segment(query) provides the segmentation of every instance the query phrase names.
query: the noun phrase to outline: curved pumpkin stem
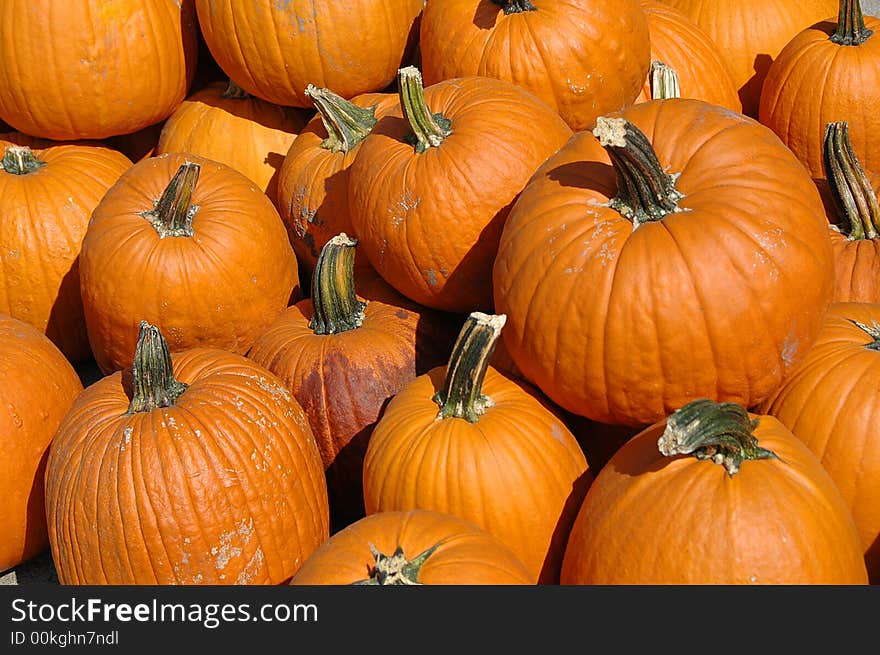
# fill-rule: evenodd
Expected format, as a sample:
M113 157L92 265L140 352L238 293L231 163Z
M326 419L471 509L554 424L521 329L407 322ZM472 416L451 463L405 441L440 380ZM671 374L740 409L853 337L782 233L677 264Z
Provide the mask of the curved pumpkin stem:
M170 352L167 342L158 328L142 320L139 326L139 336L134 355L132 374L133 395L128 410L129 414L152 411L156 408L172 407L189 386L184 383L177 381L174 377Z
M451 122L440 113L432 114L426 103L421 73L415 66L409 66L398 70L398 82L400 102L403 113L412 130L412 142L417 153L421 153L432 147L439 146L447 136L452 133Z
M649 72L651 83L651 93L652 99L659 99L680 98L681 96L678 76L676 70L672 67L658 60L654 60L651 64L650 72Z
M760 447L752 432L759 422L750 418L746 409L735 403L720 403L707 399L699 399L691 402L673 413L667 420L667 426L658 441L658 448L663 455L668 456L693 454L699 461L708 459L723 466L731 477L737 473L743 461L761 459L776 458L775 453Z
M877 196L853 150L848 131L848 123L844 121L827 123L824 137L823 150L825 173L836 206L849 225L848 237L855 240L877 238L880 233L880 207Z
M641 130L624 118L599 117L593 133L608 153L617 176L618 188L617 194L610 202L611 207L633 222L634 229L644 222L656 221L671 213L681 211L677 203L684 196L674 187L677 177L664 171L648 138Z
M834 43L842 46L861 45L873 34L873 30L866 28L864 20L864 15L860 5L860 0L840 0L838 22L835 32L830 36L830 40Z
M538 9L528 0L491 0L493 3L502 7L505 15L516 13L521 13L527 11L535 11Z
M318 335L325 335L343 332L360 327L363 322L366 303L357 299L355 291L354 276L354 265L357 240L348 237L344 232L326 242L317 260L312 280L312 299L314 311L309 327Z
M412 560L407 560L401 547L397 547L391 556L387 556L379 552L374 545L370 544L370 550L376 562L370 578L354 582L355 585L422 585L417 579L422 566L439 545L435 545L421 553Z
M200 165L193 162L186 162L181 165L161 196L156 202L154 208L140 214L151 223L161 238L170 237L190 236L194 234L192 226L193 220L198 210L198 206L190 204L193 193L199 178Z
M851 319L848 320L867 334L872 340L871 342L865 345L866 349L877 351L880 351L880 324L876 321L872 321L871 326Z
M369 134L377 122L375 115L375 106L364 108L358 106L325 88L319 88L310 84L306 88L305 93L313 102L320 116L328 136L321 144L322 148L335 152L348 153Z
M39 160L30 148L26 146L19 146L11 145L6 147L3 158L0 161L0 168L7 173L17 175L24 175L32 173L46 165L43 161Z
M244 90L230 78L228 81L227 89L220 96L225 99L239 99L243 100L252 98L252 96Z
M471 423L475 423L493 403L490 398L482 394L482 384L498 339L506 320L506 314L490 315L479 312L474 312L469 315L456 340L447 368L444 387L434 395L433 400L440 405L439 418L463 418Z

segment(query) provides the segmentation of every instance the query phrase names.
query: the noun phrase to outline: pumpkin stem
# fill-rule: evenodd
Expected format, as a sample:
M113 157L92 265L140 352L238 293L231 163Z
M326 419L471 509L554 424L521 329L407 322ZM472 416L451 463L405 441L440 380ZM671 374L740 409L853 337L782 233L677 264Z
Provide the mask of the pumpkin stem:
M348 153L369 134L377 121L375 114L376 105L364 108L358 106L325 88L319 88L310 84L305 89L306 95L311 98L329 136L321 143L321 147L335 153L339 152Z
M835 32L830 36L830 40L834 43L842 46L861 45L873 34L873 30L866 28L863 14L860 4L860 0L840 0L837 26Z
M432 399L441 407L437 418L463 418L474 424L494 402L490 398L482 394L482 384L499 336L506 321L506 314L490 315L479 312L472 312L466 320L457 338L447 367L444 388L436 393Z
M151 411L158 408L172 407L189 386L174 379L171 356L167 342L158 328L142 320L139 326L139 336L135 351L132 372L133 393L127 414Z
M508 15L514 13L521 13L527 11L535 11L537 8L528 0L491 0L493 3L502 7L505 15Z
M437 548L439 544L434 545L417 556L412 560L407 560L401 546L397 547L391 556L387 556L379 552L372 543L369 543L370 550L376 562L370 578L354 582L355 585L423 585L418 580L418 576L422 567L428 558Z
M141 215L151 223L161 238L169 237L190 236L194 234L192 226L193 220L199 208L197 205L190 205L191 198L197 183L200 171L200 165L193 162L185 162L178 170L164 191L161 197L156 201L153 209L145 211Z
M729 402L719 403L709 399L697 399L677 410L668 418L666 427L658 442L659 451L666 456L693 454L698 460L710 460L723 466L731 477L738 472L743 461L773 458L778 458L773 452L760 447L752 432L759 421L750 419L747 410L738 404Z
M681 211L677 203L683 196L675 187L676 175L670 175L664 171L648 138L641 130L624 118L599 117L593 133L608 153L617 175L618 189L617 194L610 202L610 206L633 223L634 229L644 222L656 221L671 213Z
M880 233L880 207L877 196L853 150L848 131L848 124L845 120L826 124L823 148L825 174L831 190L834 201L839 211L849 224L848 237L852 240L877 238Z
M34 172L45 165L45 162L39 160L30 148L26 146L19 146L11 145L6 147L3 158L0 161L0 168L7 173L17 175L26 175Z
M651 93L652 99L660 99L681 98L678 76L676 70L670 66L658 60L656 60L651 63L650 73L651 85Z
M228 81L227 89L220 96L225 99L250 99L252 96L244 90L230 78Z
M447 136L452 133L451 122L440 113L432 114L425 101L423 82L421 72L414 66L409 66L398 70L398 84L400 101L403 113L412 130L411 140L417 153L421 153L433 146L439 146Z
M874 320L870 326L866 324L850 319L852 323L866 333L872 340L871 342L865 345L866 349L877 351L880 351L880 324Z
M360 327L363 322L366 303L357 299L355 291L354 274L355 250L358 242L342 232L328 241L320 252L312 278L312 299L314 312L309 325L316 335L327 335L343 332Z

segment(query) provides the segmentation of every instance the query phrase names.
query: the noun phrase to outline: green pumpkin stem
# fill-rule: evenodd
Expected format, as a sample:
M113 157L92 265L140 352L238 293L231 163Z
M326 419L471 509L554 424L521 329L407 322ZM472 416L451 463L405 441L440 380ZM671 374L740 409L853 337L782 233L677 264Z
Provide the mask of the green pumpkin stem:
M235 82L230 77L226 90L221 95L222 98L227 99L239 99L243 100L252 98L252 96L243 89Z
M414 66L409 66L398 70L398 83L400 102L402 111L412 130L411 141L417 153L421 153L432 147L440 146L444 139L452 133L451 122L440 113L433 114L427 106L424 94L422 76L419 70Z
M528 11L535 11L537 8L528 0L491 0L493 3L502 7L505 15L516 13L520 13Z
M665 456L692 455L701 460L710 460L724 467L730 476L736 475L744 461L777 458L772 451L759 447L753 432L759 421L750 419L746 409L735 403L726 402L720 403L707 399L699 399L691 402L675 412L668 418L666 427L658 442L659 451Z
M370 578L354 582L355 585L422 585L418 578L422 566L438 547L439 543L426 550L411 560L407 560L402 548L398 546L392 555L388 556L380 553L372 543L368 545L375 560L375 564Z
M158 328L142 320L139 327L139 336L135 351L132 370L132 385L133 391L128 413L148 412L158 408L172 407L189 386L178 381L174 377L170 352L167 342Z
M683 196L675 187L677 176L668 174L664 171L648 138L641 130L624 118L599 117L593 133L608 153L617 176L618 187L617 194L610 202L610 206L633 223L635 229L642 223L659 220L671 213L681 211L677 203Z
M652 99L658 99L681 98L678 76L676 70L670 66L660 61L656 60L652 62L650 70L651 94Z
M17 175L24 175L32 173L45 166L45 162L39 160L30 148L26 146L19 146L11 145L6 147L3 158L0 161L0 168L7 173Z
M320 253L312 276L312 292L313 314L309 326L316 335L326 335L338 333L358 328L363 322L366 303L357 299L354 280L354 265L357 240L348 237L344 232L326 242Z
M474 424L494 402L490 398L482 394L483 381L502 329L506 321L506 314L490 315L479 312L472 312L466 320L454 345L447 368L443 389L436 393L432 399L440 406L438 418L462 418Z
M873 320L871 326L851 319L849 319L852 323L867 334L872 340L869 344L865 344L865 348L874 351L880 351L880 323Z
M197 205L191 205L191 199L200 174L200 165L193 162L186 162L181 165L161 196L155 203L155 207L140 214L151 223L161 238L172 237L190 236L194 234L192 224L195 216L199 209Z
M844 121L827 123L824 137L823 150L825 174L836 206L841 215L848 223L848 238L855 240L877 238L880 233L880 207L877 196L853 150L848 131L848 123Z
M321 147L335 153L339 152L348 153L370 133L377 121L375 114L376 105L364 108L356 105L325 88L319 88L311 84L306 87L305 94L311 98L319 114L329 136L321 143Z
M860 5L860 0L840 0L838 20L835 32L830 36L830 40L834 43L842 46L861 45L873 34L873 30L868 29L865 25L863 12Z

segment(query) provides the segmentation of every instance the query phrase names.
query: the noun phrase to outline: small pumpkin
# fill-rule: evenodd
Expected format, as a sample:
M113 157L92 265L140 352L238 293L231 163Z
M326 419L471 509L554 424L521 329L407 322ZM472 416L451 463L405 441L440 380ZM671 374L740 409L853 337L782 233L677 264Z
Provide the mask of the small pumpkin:
M561 573L561 584L627 585L738 584L789 585L793 584L860 585L869 582L853 517L833 481L810 450L773 416L749 414L741 405L697 399L628 441L598 474L581 507L569 537Z
M45 516L44 477L47 454L53 437L64 416L82 389L80 380L72 366L52 342L32 325L0 313L0 387L3 391L3 401L0 405L0 492L0 572L15 567L44 551L49 545Z
M242 356L212 348L195 348L170 355L167 343L157 327L142 322L131 370L110 375L89 386L77 399L58 429L48 460L46 475L46 508L52 554L61 584L114 585L195 584L282 584L290 579L309 555L329 536L327 495L319 453L303 411L276 376Z
M381 512L362 518L334 534L311 554L290 582L295 585L532 585L528 571L507 546L475 525L459 518L427 510Z

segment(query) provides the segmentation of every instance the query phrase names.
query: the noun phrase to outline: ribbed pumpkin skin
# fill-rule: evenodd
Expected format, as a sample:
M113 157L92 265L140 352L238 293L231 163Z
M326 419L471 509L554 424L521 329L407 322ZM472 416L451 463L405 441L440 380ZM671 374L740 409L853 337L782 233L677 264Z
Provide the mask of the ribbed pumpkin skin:
M557 113L530 93L506 81L483 77L471 77L440 82L423 89L428 109L450 120L452 132L440 145L417 154L408 139L411 129L398 106L388 112L365 138L349 171L349 208L352 224L371 265L386 281L411 300L439 310L460 313L492 310L491 270L504 221L515 198L537 168L571 136L571 131Z
M742 104L738 98L737 91L726 65L719 54L717 46L703 29L682 12L654 0L639 0L648 20L652 61L658 60L670 66L676 71L680 84L682 97L700 99L736 111L742 111ZM652 99L649 75L636 102Z
M864 16L865 26L875 32L863 44L856 46L837 45L830 40L838 22L834 19L820 22L801 32L783 49L768 72L760 99L760 121L774 130L816 178L824 177L823 160L823 137L826 123L847 120L852 145L867 170L880 170L880 116L876 110L880 102L880 18Z
M16 129L35 136L54 139L97 139L133 132L158 122L170 115L185 96L194 75L197 55L197 27L193 0L72 0L68 2L53 0L8 0L0 8L0 41L3 45L3 60L16 64L0 67L0 117Z
M97 382L80 395L58 431L48 460L46 480L47 514L53 556L61 584L279 584L288 580L313 550L329 536L327 496L318 449L301 409L274 375L239 355L200 347L173 355L175 378L190 385L173 407L128 415L129 400L120 371Z
M772 62L792 38L815 22L837 15L839 0L738 0L734 3L727 0L661 0L666 4L682 11L704 29L716 44L723 61L727 64L746 115L757 118L762 85Z
M334 534L309 557L291 581L291 585L346 585L368 578L375 561L369 547L372 543L381 554L390 555L401 546L406 557L410 559L437 545L420 570L417 581L425 585L532 585L529 573L507 546L475 525L456 517L425 510L395 512L382 512L365 517Z
M79 285L79 258L81 246L91 214L106 192L132 164L126 157L111 149L94 145L60 145L33 152L45 165L31 173L20 175L0 171L0 312L25 321L46 334L74 364L86 360L90 355ZM0 157L11 142L0 139ZM14 139L19 144L35 143L32 139Z
M48 547L44 498L45 456L57 429L67 411L82 390L80 380L70 364L53 344L33 326L0 313L0 386L3 390L3 401L0 405L0 571L4 571L32 558Z
M455 515L474 523L505 542L530 571L531 582L558 583L559 567L568 531L593 475L578 444L562 421L551 412L524 383L517 383L488 367L481 391L495 402L475 424L455 417L437 421L438 405L431 399L444 385L445 365L415 379L389 402L369 441L364 466L364 499L367 513L424 509Z
M302 269L312 271L323 246L332 238L341 233L356 237L349 214L348 191L348 170L359 150L359 143L347 152L333 152L320 145L329 136L320 116L316 114L301 131L286 153L278 178L278 210L287 227L290 240ZM397 94L364 93L349 100L359 107L375 106L377 119L398 102ZM356 254L356 265L360 268L371 268L361 249Z
M247 176L274 201L276 197L277 177L286 153L306 122L307 114L301 111L272 104L254 97L238 99L222 97L228 86L222 82L215 82L188 97L166 121L159 138L156 154L183 152L199 156L226 164Z
M652 424L694 398L705 397L751 406L767 398L803 357L817 335L831 296L833 263L827 223L819 194L805 169L769 129L748 118L698 100L670 99L637 104L621 114L647 134L665 171L680 174L675 186L685 195L678 205L686 210L637 227L605 204L616 194L616 176L599 141L588 132L579 133L541 167L519 197L505 224L494 269L495 310L508 316L503 338L510 354L524 375L561 407L600 422L636 426Z
M732 478L722 466L688 456L665 458L656 447L666 422L649 427L624 445L598 474L581 507L566 548L561 577L561 584L628 585L710 584L719 585L762 584L867 584L868 580L853 519L832 480L809 450L773 417L763 416L754 434L760 446L776 453L779 459L746 461Z
M831 306L818 339L803 363L771 398L762 406L762 410L776 417L810 448L834 480L855 519L872 583L880 583L880 413L876 399L880 381L880 352L866 348L873 339L851 321L858 321L869 326L880 321L880 304L856 303L838 303Z
M345 99L362 93L380 91L392 82L407 50L413 26L422 10L423 0L352 0L342 3L325 0L257 0L250 2L235 0L195 0L202 33L211 53L224 72L248 92L273 103L298 107L312 107L312 102L304 93L308 84L331 89Z
M557 111L573 130L590 129L598 116L633 103L643 85L650 63L648 23L637 0L616 0L612 4L595 0L532 0L535 10L505 15L501 6L491 0L444 0L427 3L420 23L420 47L424 80L428 85L449 79L477 75L507 80L532 92Z
M243 354L286 307L293 293L299 293L296 262L279 215L265 194L241 173L216 162L178 153L151 158L132 166L97 206L83 242L80 267L82 296L89 338L96 361L105 374L131 365L141 319L157 325L166 336L172 352L196 346L212 346ZM200 207L193 221L194 237L162 237L140 213L151 208L184 161L201 163L200 177L191 201Z

